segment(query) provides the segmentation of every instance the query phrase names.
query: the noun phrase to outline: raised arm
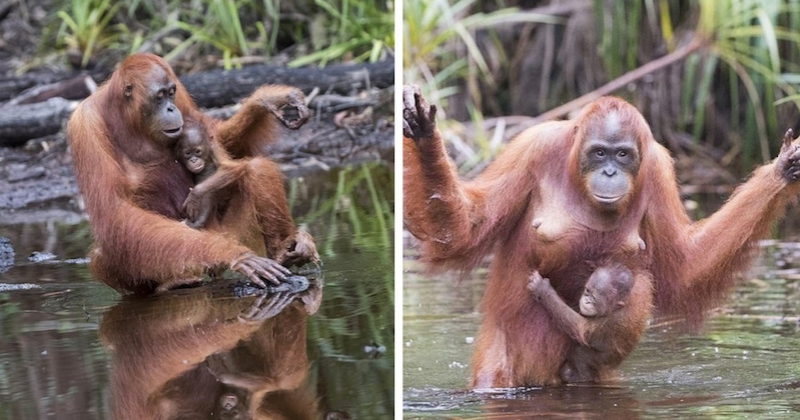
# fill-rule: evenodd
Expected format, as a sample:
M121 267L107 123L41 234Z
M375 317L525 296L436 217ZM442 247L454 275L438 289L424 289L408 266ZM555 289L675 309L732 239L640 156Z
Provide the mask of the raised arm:
M686 315L693 321L702 320L705 311L725 297L734 283L736 276L748 268L755 253L754 247L758 240L767 236L773 223L783 216L787 204L797 196L800 186L796 181L800 173L800 150L796 144L792 144L792 133L790 129L785 138L778 159L757 169L746 183L737 188L729 200L714 214L703 220L692 223L685 215L671 168L663 171L657 183L659 192L654 194L645 222L645 243L652 244L653 272L656 285L656 304L663 311Z
M277 138L278 120L288 128L296 129L302 126L310 116L310 111L305 103L305 97L302 91L294 87L279 85L265 85L256 90L251 96L244 100L240 110L229 119L223 122L219 122L216 129L216 139L234 159L265 155L264 147ZM285 108L296 108L296 116L289 118Z
M536 165L532 160L531 143L522 141L511 143L484 172L472 181L459 181L455 166L447 156L443 140L435 124L436 107L425 100L416 86L404 86L403 96L404 108L404 147L404 222L411 233L423 242L422 251L424 260L446 268L467 270L473 268L483 256L490 252L496 243L519 219L529 202L534 183L531 168Z
M411 232L421 240L431 243L431 247L440 249L437 254L447 254L447 250L456 250L466 247L471 235L470 213L475 210L475 201L480 201L479 193L468 197L462 190L455 167L447 156L441 135L435 125L436 106L428 104L416 86L404 86L403 94L404 108L403 130L404 134L403 152L404 156L404 222Z
M800 149L791 142L793 133L790 129L784 137L784 141L778 159L757 169L748 181L737 189L725 205L708 218L693 225L690 231L693 255L703 254L703 258L699 258L691 264L688 277L693 279L706 276L721 264L730 264L745 257L750 245L767 235L772 224L783 215L788 202L796 197L798 190L796 182L800 173Z

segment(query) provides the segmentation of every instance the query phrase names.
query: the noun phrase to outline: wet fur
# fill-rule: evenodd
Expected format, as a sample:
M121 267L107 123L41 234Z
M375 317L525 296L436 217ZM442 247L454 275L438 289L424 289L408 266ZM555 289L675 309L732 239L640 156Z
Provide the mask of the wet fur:
M758 168L719 211L704 221L692 222L686 213L679 192L672 160L667 150L656 142L644 118L634 107L619 98L605 97L589 105L576 119L540 124L518 135L481 174L472 180L459 180L453 164L447 156L440 133L434 129L431 135L404 139L404 221L409 231L421 240L421 256L433 272L450 269L470 272L488 255L493 254L488 283L481 307L484 315L473 359L472 387L501 387L560 383L559 372L572 340L556 327L545 310L525 290L531 271L538 270L569 305L576 307L585 282L591 272L591 265L629 247L630 238L640 235L647 247L636 255L637 266L653 277L652 299L659 313L683 315L697 326L708 311L728 295L737 275L749 266L757 239L763 238L799 190L797 184L789 184L774 162ZM604 214L593 207L586 196L580 174L579 153L586 131L605 126L606 115L613 112L617 123L636 139L642 162L629 200L620 213Z
M97 277L116 289L125 292L150 293L162 284L182 278L195 278L209 268L227 266L238 257L249 251L272 257L285 252L283 248L297 232L289 212L281 172L276 164L260 155L265 145L276 139L277 120L263 104L282 105L281 95L294 89L286 86L263 86L247 99L234 117L224 122L202 115L166 61L152 54L137 54L125 60L117 71L92 95L80 104L69 121L68 137L80 189L85 201L94 239L91 268ZM231 189L231 200L217 222L204 230L196 230L177 222L185 216L181 207L193 183L191 175L172 157L172 148L151 138L141 110L148 96L144 91L150 76L164 72L177 84L175 103L185 119L200 121L219 146L241 160L236 166L237 182ZM132 96L125 96L126 85L133 85Z

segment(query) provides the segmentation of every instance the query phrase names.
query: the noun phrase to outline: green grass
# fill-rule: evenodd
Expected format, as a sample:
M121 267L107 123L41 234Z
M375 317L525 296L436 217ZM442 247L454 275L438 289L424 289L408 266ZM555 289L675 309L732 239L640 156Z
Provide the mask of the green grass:
M550 16L545 15L552 7L513 12L517 23L505 21L502 27L492 24L511 9L502 9L502 2L478 2L474 0L410 0L405 3L404 56L406 83L418 83L431 102L441 104L440 121L456 150L472 149L456 159L465 173L497 151L487 127L498 127L497 120L511 114L518 121L537 116L604 87L615 86L612 91L639 106L652 125L657 139L679 154L700 151L741 174L776 155L783 134L800 116L800 0L640 0L622 3L596 0L589 6ZM671 55L679 59L659 67L645 65ZM482 13L479 8L487 3L500 8L493 13ZM462 128L445 120L452 114L465 123ZM520 23L523 12L529 14L528 23Z
M323 0L314 0L320 11L312 25L317 25L316 32L322 34L314 37L319 50L293 60L289 65L296 66L317 63L323 66L329 62L345 58L349 60L374 62L382 58L386 52L394 49L394 23L393 2L387 1ZM312 28L312 34L316 33Z
M71 0L66 11L60 11L56 13L62 24L58 36L62 44L72 51L81 55L80 66L85 68L95 52L108 47L118 37L116 32L110 23L121 3L116 3L112 5L110 0Z
M277 0L193 0L189 1L167 0L160 2L129 0L114 2L107 0L55 0L53 6L58 11L53 22L59 30L45 30L42 42L45 51L55 44L57 54L80 54L80 67L86 67L93 58L108 57L115 61L131 53L147 51L162 55L170 61L220 56L224 68L238 67L245 61L264 61L277 56L280 63L290 61L292 66L347 61L376 61L392 51L394 42L393 2L365 0L303 0L292 2Z

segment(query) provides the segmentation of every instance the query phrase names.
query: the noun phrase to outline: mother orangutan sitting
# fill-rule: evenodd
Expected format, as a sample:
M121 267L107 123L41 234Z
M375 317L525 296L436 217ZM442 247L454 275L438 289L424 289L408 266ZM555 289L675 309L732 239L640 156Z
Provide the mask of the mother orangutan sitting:
M245 100L240 110L229 120L222 122L201 113L166 61L152 54L137 54L126 59L108 81L81 104L71 117L67 133L81 192L86 204L94 239L91 268L97 277L119 291L150 293L198 281L207 269L229 268L246 276L255 283L264 286L264 280L278 284L289 271L283 266L318 259L313 239L309 234L296 228L289 212L280 168L262 155L265 146L277 138L278 120L291 128L298 128L309 116L302 92L295 88L277 85L261 87ZM179 222L186 217L183 204L193 184L191 173L174 159L172 149L183 130L184 118L200 121L211 136L215 149L234 170L239 179L224 192L228 199L205 230L195 230ZM293 121L284 120L283 106L297 107L299 118Z

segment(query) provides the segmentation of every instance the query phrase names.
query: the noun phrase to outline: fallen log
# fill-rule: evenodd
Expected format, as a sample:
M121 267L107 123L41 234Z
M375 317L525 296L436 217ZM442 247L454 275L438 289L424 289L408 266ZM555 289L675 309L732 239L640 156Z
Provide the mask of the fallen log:
M227 71L213 71L184 76L181 80L200 108L214 108L233 104L252 93L255 89L264 84L283 84L295 86L308 93L317 87L322 94L318 101L339 102L338 106L345 108L353 106L335 95L349 95L372 87L385 88L394 85L394 70L392 61L387 60L376 63L347 65L333 65L321 69L316 67L290 68L260 65ZM0 107L0 147L12 147L22 145L25 141L57 133L66 122L77 103L60 98L52 98L45 102L30 104L16 104L16 102L28 102L41 91L46 91L49 96L56 87L64 88L66 81L84 83L82 78L69 79L65 76L49 75L45 77L40 76L36 79L41 83L55 83L51 86L37 88L29 83L32 79L23 76L13 89L18 94L25 85L31 94L23 94L21 98L13 100ZM69 84L69 98L81 99L74 86ZM11 85L10 79L0 80L0 100L3 95L4 84ZM83 86L87 93L92 86Z
M226 71L219 70L182 76L181 81L200 107L217 107L234 103L248 96L258 87L265 84L283 84L297 87L307 93L318 87L321 93L334 93L346 95L372 87L385 88L394 85L394 68L392 60L385 60L376 63L362 64L333 65L322 68L313 67L293 68L259 65Z
M57 133L62 129L62 124L65 124L72 112L77 106L78 102L56 97L40 103L17 105L9 105L0 107L0 146L11 147L23 144L26 140L38 138Z
M71 214L80 215L83 211L65 135L61 132L29 144L24 148L0 149L0 224L20 223L30 219L63 219ZM289 177L297 176L321 170L368 161L392 161L394 156L393 128L386 117L379 117L373 122L358 118L358 115L341 119L341 126L330 123L331 115L321 121L314 118L298 130L281 129L279 140L267 148L268 156L280 165L283 172Z
M392 60L384 60L376 63L331 65L324 68L311 67L293 68L265 65L254 65L228 71L218 70L187 75L179 77L200 107L215 107L234 103L250 94L257 87L264 84L283 84L295 86L308 93L317 86L323 93L349 94L354 90L362 90L367 87L385 88L394 84L394 69ZM10 100L26 90L75 78L87 73L60 73L38 72L12 77L0 77L0 102ZM106 71L95 71L88 74L95 81L103 81L111 74Z
M96 90L97 85L90 75L83 74L54 83L37 86L24 91L7 103L7 105L17 105L37 103L45 101L51 98L58 97L70 100L80 100L87 97Z
M96 71L88 73L76 72L66 73L37 72L11 77L0 77L0 102L8 101L29 89L35 88L42 85L52 84L71 79L84 75L91 77L95 81L105 80L110 73L101 71Z

